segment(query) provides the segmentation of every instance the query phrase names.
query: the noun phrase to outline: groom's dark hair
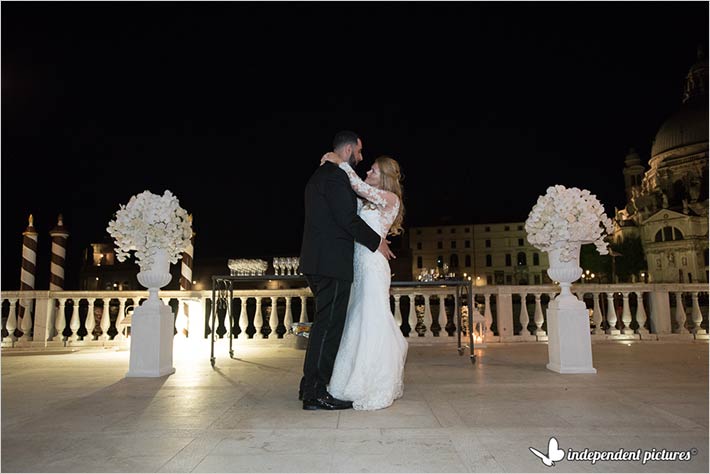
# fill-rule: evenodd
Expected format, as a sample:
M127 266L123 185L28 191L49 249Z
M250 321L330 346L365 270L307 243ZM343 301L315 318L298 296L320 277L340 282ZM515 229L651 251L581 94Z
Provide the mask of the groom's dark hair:
M351 145L356 146L359 138L357 134L351 131L339 131L335 136L333 142L333 150L336 150L348 144L353 144Z

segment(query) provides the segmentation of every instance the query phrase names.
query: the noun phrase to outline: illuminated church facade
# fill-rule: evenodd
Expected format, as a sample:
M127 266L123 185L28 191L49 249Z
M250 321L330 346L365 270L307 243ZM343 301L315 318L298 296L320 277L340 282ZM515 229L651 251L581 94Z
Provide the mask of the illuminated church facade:
M643 166L641 157L633 150L625 157L624 175L627 204L622 210L616 210L614 240L618 241L628 237L640 237L646 259L649 282L670 283L708 282L708 61L706 55L699 49L698 59L687 74L681 106L660 127L653 142L648 170Z

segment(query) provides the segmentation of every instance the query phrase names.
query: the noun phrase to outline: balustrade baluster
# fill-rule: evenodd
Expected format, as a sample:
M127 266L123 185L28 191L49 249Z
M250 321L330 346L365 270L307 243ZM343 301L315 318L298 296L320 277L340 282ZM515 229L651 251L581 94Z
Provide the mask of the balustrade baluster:
M484 314L485 324L484 333L486 336L493 335L493 332L491 327L493 322L492 313L490 307L490 294L484 294L484 303L485 307Z
M682 292L675 292L676 307L675 314L675 319L679 327L673 332L681 334L689 334L688 328L685 328L685 324L687 317L683 305Z
M269 332L268 336L270 337L272 335L277 336L278 321L277 304L277 297L270 297L271 303L271 308L269 322L268 321L269 328Z
M117 333L114 339L123 340L125 337L123 331L124 329L121 328L121 324L125 317L125 310L127 298L118 298L119 302L119 307L117 316L116 321L116 325Z
M103 307L101 319L100 323L100 327L102 332L98 339L104 341L109 341L109 336L108 332L110 328L110 298L103 298Z
M59 298L59 306L57 314L55 320L55 324L56 336L52 339L55 341L64 341L64 337L63 332L65 328L66 324L65 313L66 298Z
M85 323L85 328L87 332L86 336L84 336L86 340L90 341L94 340L93 331L95 328L95 319L94 312L95 298L87 298L88 306L86 318Z
M614 292L606 292L607 298L607 321L609 325L606 333L612 335L619 335L620 331L616 327L617 321L617 317L614 302Z
M446 334L446 328L448 323L446 311L445 306L445 295L438 294L437 296L439 301L439 307L438 318L439 332L438 336L442 335L442 333Z
M536 330L534 334L536 336L545 336L546 332L541 328L544 322L544 318L542 308L541 297L541 293L535 293L535 306L534 321L536 325Z
M6 329L9 335L4 338L4 341L9 342L14 342L16 339L15 335L15 331L17 328L17 315L16 315L18 299L9 299L10 305L8 317L6 323Z
M301 308L299 318L299 322L309 322L309 320L307 310L307 297L305 296L300 296L301 302Z
M639 328L635 331L639 334L646 335L650 333L645 327L647 317L644 306L643 297L643 292L639 291L636 291L637 306L636 313L636 320Z
M532 335L528 329L528 325L530 321L526 303L527 293L521 293L520 298L521 296L521 307L519 317L519 321L521 325L521 329L519 335L523 336L527 336Z
M601 293L592 293L593 297L593 315L592 315L595 327L592 333L595 334L604 334L603 326L604 318L601 309L600 303Z
M417 335L416 331L416 327L418 320L416 312L416 293L411 293L409 296L409 309L408 322L410 329L409 336Z
M32 317L31 313L34 306L34 302L31 298L25 307L25 310L23 316L20 322L20 328L23 334L18 340L23 342L32 340L31 334L32 328Z
M240 334L238 335L245 338L249 338L247 333L248 325L248 318L247 303L248 297L240 297L241 305L240 315L238 325L240 329Z
M397 294L395 294L394 296L393 294L395 304L394 317L396 323L398 327L401 327L402 323L402 316L400 310L400 299L401 295Z
M261 301L263 297L255 297L256 303L256 307L254 319L254 324L256 332L254 336L257 334L261 334L263 339L267 337L263 332L263 327L266 323L262 314ZM262 326L260 327L257 326L260 322Z
M284 325L286 330L286 334L292 333L293 318L291 310L291 296L285 296L285 305Z
M423 322L424 326L424 336L433 336L433 317L431 312L430 303L430 295L426 294L423 295L425 302L425 310Z
M629 292L622 292L623 299L622 322L623 324L622 333L626 335L634 334L633 328L632 330L630 326L632 320L631 313L629 305Z
M72 333L70 336L70 341L75 342L79 340L78 332L80 328L79 308L80 304L80 298L72 298L72 315L70 319L70 323L69 327Z
M701 327L702 321L702 315L699 304L698 297L698 292L692 292L692 311L691 315L694 326L692 332L697 335L705 335L708 333Z

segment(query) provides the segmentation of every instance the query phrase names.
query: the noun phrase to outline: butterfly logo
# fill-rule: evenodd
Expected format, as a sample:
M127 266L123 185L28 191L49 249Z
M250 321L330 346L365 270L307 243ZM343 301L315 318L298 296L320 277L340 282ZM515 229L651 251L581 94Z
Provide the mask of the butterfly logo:
M532 447L529 448L531 452L541 459L544 464L549 467L555 466L555 462L563 460L565 456L565 451L559 448L558 440L554 437L550 437L548 445L548 451L546 455L536 449Z

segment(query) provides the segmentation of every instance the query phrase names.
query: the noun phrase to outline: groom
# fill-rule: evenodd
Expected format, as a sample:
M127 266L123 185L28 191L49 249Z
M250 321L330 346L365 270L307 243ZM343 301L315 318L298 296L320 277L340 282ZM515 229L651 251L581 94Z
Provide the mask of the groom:
M337 410L351 408L352 402L339 400L331 396L327 390L343 331L353 277L353 264L354 242L358 242L374 252L379 250L388 260L393 257L386 240L382 238L357 215L357 201L346 173L332 162L325 162L314 173L307 183L305 193L305 221L300 263L300 270L306 277L316 303L315 318L310 330L304 365L304 374L300 384L299 397L303 402L303 410ZM362 160L362 142L354 132L343 131L336 134L333 143L333 151L353 167Z

